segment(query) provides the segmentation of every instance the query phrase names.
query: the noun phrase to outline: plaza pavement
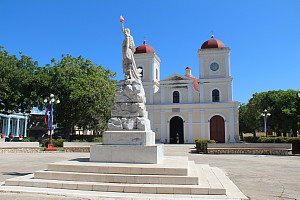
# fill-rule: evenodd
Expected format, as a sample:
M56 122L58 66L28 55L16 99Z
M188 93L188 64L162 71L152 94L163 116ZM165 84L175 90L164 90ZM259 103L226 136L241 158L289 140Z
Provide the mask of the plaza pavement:
M205 155L192 153L194 145L190 144L182 145L165 145L165 155L170 156L188 156L190 160L194 160L198 164L209 164L214 167L218 167L223 170L244 194L250 199L268 200L269 199L278 199L283 200L300 199L300 156L246 155ZM7 179L28 174L38 170L46 169L48 163L61 161L78 158L85 158L89 157L89 153L78 153L47 152L43 153L14 153L0 154L0 183ZM40 199L38 200L81 199L121 199L119 198L111 198L83 196L77 197L65 195L47 195L19 192L13 193L0 191L0 199L11 200L15 200L20 199L25 200Z

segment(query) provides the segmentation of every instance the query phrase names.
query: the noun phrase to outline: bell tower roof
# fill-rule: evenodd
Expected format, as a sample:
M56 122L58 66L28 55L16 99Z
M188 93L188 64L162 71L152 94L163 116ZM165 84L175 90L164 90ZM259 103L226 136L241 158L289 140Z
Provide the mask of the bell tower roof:
M225 47L224 43L222 41L215 39L214 40L214 35L212 35L210 39L206 41L202 44L201 49L205 49L216 48L221 48Z
M135 54L150 53L156 53L154 49L149 45L146 44L146 40L144 40L143 44L137 47L135 53Z

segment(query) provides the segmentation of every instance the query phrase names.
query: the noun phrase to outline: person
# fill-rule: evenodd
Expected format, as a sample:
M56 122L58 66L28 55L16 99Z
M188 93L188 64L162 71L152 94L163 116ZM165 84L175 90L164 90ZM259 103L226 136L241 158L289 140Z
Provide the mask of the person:
M176 137L176 141L178 145L180 142L179 138L179 134L177 132Z
M123 68L123 72L125 75L125 79L136 79L136 80L140 79L140 75L138 72L135 62L134 58L135 46L133 38L130 34L130 29L128 28L124 28L123 22L122 24L122 31L124 35L124 40L122 44L122 48L123 62L122 60Z

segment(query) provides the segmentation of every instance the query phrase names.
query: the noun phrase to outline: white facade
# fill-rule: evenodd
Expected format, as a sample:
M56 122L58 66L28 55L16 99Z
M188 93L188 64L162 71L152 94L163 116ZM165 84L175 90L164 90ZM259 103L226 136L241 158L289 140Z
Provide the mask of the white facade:
M143 75L142 79L146 95L147 102L146 105L151 123L152 129L156 134L156 139L161 142L166 143L194 143L195 139L213 139L219 142L236 142L239 140L238 129L238 108L239 102L233 101L232 94L232 83L233 79L230 74L230 50L227 46L220 48L198 49L199 71L199 78L192 77L191 68L186 68L186 75L181 75L176 73L161 80L160 79L160 60L156 53L143 53L135 54L135 59L137 67L143 69Z

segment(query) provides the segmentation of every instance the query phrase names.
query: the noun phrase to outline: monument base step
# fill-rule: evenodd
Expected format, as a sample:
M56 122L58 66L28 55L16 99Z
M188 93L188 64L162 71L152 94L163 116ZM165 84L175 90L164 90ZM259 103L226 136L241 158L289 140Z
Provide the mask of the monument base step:
M106 192L109 194L113 192L130 194L153 195L193 195L191 196L204 195L228 198L229 196L234 197L245 197L238 189L225 175L222 171L217 168L213 168L208 165L200 164L195 164L194 161L188 161L188 157L172 156L165 156L162 162L158 164L113 163L89 162L88 159L81 159L48 164L48 170L38 171L29 175L6 180L4 188L12 186L16 189L27 188L33 188L30 190L36 190L37 188L62 189L67 189L67 191L89 191Z

